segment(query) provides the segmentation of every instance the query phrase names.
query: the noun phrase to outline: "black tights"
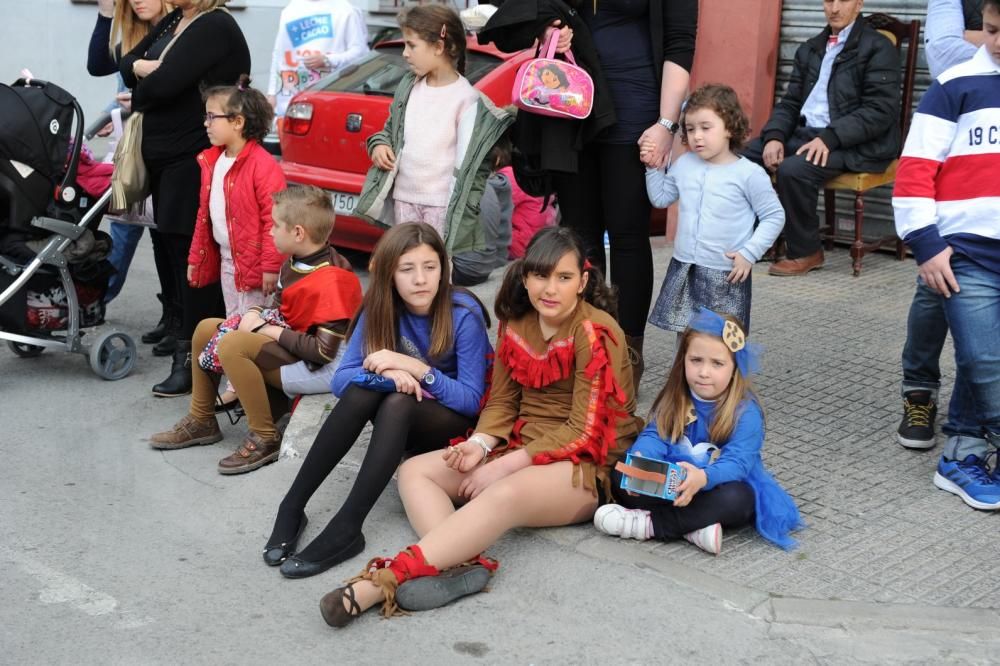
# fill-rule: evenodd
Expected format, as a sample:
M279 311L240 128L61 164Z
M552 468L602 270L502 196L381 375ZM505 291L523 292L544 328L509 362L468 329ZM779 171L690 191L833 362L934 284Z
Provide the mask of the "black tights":
M671 501L644 495L630 496L620 488L621 474L615 470L613 478L613 493L619 504L628 508L650 511L654 538L662 540L678 539L689 533L720 522L724 528L739 527L752 522L755 512L755 496L751 487L743 482L724 483L710 490L697 493L689 505L677 509Z
M358 535L367 516L406 454L412 455L443 448L451 439L465 434L475 423L474 419L460 415L436 401L426 399L419 403L410 395L398 393L382 393L352 386L344 392L319 432L292 485L279 507L274 529L268 543L290 542L294 538L303 512L310 498L354 444L366 423L372 421L373 430L365 457L354 484L344 504L327 526L300 554L306 561L318 561L347 546Z

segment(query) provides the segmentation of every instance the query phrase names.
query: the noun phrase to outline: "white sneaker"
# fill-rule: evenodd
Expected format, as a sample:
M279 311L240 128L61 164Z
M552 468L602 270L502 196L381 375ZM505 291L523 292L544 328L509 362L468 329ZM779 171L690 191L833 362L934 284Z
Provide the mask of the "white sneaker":
M722 539L722 533L721 524L717 523L683 535L686 540L703 550L714 555L718 555L721 551Z
M628 509L616 504L608 504L598 508L594 516L594 525L601 533L644 541L650 538L648 533L649 511L638 509Z

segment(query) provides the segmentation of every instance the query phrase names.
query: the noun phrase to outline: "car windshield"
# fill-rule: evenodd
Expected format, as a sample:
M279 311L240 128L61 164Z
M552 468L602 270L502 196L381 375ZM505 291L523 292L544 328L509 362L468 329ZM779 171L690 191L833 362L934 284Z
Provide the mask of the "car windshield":
M409 68L402 56L403 45L398 44L379 47L362 59L333 75L318 82L315 88L330 92L347 92L374 95L392 96L400 81ZM475 51L468 51L465 77L474 85L503 61L498 57Z

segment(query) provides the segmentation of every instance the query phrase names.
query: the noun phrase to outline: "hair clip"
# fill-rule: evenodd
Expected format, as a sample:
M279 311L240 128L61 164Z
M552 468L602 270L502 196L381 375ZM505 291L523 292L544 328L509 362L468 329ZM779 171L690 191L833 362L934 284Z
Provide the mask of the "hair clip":
M592 263L590 262L589 258L585 258L583 265L583 270L585 271L592 270L594 267Z
M760 350L759 346L748 342L746 334L741 327L734 322L726 319L714 311L701 307L689 324L689 328L695 331L708 334L721 339L726 346L733 354L740 373L745 377L758 371Z
M440 37L443 41L446 38L447 34L447 26L443 23L440 32Z

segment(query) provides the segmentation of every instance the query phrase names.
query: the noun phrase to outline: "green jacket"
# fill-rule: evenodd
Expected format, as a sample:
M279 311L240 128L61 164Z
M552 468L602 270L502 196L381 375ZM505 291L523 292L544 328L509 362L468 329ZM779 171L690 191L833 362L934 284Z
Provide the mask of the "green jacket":
M475 250L481 250L486 248L485 235L479 221L480 201L492 168L489 158L490 151L506 129L514 122L514 116L493 104L485 95L479 93L479 102L465 112L473 115L460 121L456 162L458 155L462 155L461 166L455 169L447 210L444 243L450 255ZM394 225L392 192L396 170L384 171L372 165L369 169L355 211L356 215L372 223L390 226ZM367 139L369 157L377 145L386 144L391 147L398 161L403 150L405 106L416 79L412 73L407 73L397 87L384 128ZM473 119L471 132L462 131L463 122Z

